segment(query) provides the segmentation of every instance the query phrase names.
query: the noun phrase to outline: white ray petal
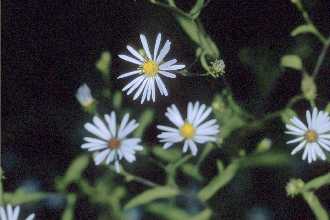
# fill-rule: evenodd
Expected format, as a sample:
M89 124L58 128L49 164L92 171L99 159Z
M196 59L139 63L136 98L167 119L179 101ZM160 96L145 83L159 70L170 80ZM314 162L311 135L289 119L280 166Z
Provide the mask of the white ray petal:
M140 39L143 47L146 53L147 57L151 60L152 58L149 48L147 40L145 36L146 35L140 34Z
M120 56L118 57L126 61L139 65L140 65L144 62L142 62L136 59L126 55L121 55L123 54L117 56Z

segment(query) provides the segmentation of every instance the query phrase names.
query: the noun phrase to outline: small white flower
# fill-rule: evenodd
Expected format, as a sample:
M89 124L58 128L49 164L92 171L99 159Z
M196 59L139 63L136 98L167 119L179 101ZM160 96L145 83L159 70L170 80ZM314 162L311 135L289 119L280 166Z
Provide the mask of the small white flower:
M177 70L185 68L185 65L177 64L176 65L177 59L172 59L168 61L163 61L165 57L168 53L170 49L171 42L168 39L160 50L161 34L159 33L156 39L153 54L151 54L147 41L145 36L141 34L140 39L146 56L143 56L131 46L127 46L128 51L133 55L133 57L125 55L119 55L120 58L132 63L133 63L139 66L136 70L120 75L117 79L139 74L140 75L126 85L122 90L124 91L128 90L126 95L129 95L137 89L133 98L135 101L142 93L141 104L146 100L148 101L152 98L153 102L155 102L156 96L156 84L161 95L167 96L168 94L167 90L163 81L160 76L164 76L170 78L176 78L176 75L170 72Z
M138 127L138 123L134 120L129 121L129 114L125 114L118 128L116 121L116 116L115 112L111 112L111 115L105 114L104 119L105 117L106 124L98 117L94 115L93 122L94 124L90 123L86 123L84 127L87 130L98 138L88 137L83 138L87 143L81 145L81 148L86 149L89 151L97 151L94 155L94 159L96 166L104 162L107 164L109 164L114 161L115 167L117 172L120 172L119 161L123 158L131 163L136 160L135 153L143 149L143 147L139 144L142 140L139 138L125 138Z
M18 220L19 215L20 211L20 206L16 206L14 209L9 203L6 208L4 207L0 207L0 220ZM31 214L24 220L33 220L35 216L35 214Z
M316 161L318 157L325 161L326 157L323 150L330 151L330 118L327 112L322 111L318 111L317 108L314 108L312 113L312 115L310 111L306 111L307 126L301 121L296 117L291 118L291 124L287 124L286 127L289 130L284 133L295 135L297 137L292 140L287 142L287 144L296 143L300 143L292 150L291 155L297 154L296 153L304 148L304 152L302 158L304 161L307 157L308 163Z
M76 97L79 102L83 107L87 107L89 106L95 101L91 94L91 90L90 89L87 85L88 84L82 84L78 89L76 95Z
M192 155L196 155L198 150L196 144L196 143L203 144L212 141L212 142L216 141L216 136L219 132L219 127L216 120L212 119L204 122L209 115L213 111L211 107L207 108L204 104L200 105L198 101L193 105L190 101L188 104L187 118L184 121L177 107L173 104L167 108L165 115L177 128L160 125L157 126L158 129L162 130L162 133L157 136L160 140L160 142L164 142L164 149L170 148L173 144L184 141L183 152L187 152L188 148L190 148Z

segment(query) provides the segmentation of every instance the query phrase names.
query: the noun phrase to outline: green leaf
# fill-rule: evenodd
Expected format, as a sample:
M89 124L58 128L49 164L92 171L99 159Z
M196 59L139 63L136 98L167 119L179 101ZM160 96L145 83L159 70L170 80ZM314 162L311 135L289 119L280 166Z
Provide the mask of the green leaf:
M306 192L303 192L303 197L308 204L309 206L312 210L317 220L329 220L329 218L328 214L326 210L322 205L316 195L312 192L308 192L310 191Z
M144 111L139 118L139 126L135 131L133 135L135 137L139 137L143 136L144 133L147 127L152 123L154 116L154 111L150 109L148 109Z
M189 14L195 19L198 17L202 10L204 6L204 0L196 0L195 4L191 10Z
M296 113L291 109L289 108L284 109L281 113L281 118L283 123L286 124L290 123L290 119L292 119L295 115L296 117Z
M133 208L138 206L147 204L148 203L158 199L174 197L178 195L179 194L179 190L164 186L165 187L161 186L162 187L156 187L152 189L144 191L144 192L138 195L132 199L126 204L124 208L127 209Z
M330 172L327 173L327 174L317 177L312 180L311 180L307 183L305 185L303 190L305 191L310 190L316 190L324 186L330 185Z
M178 22L182 28L185 33L189 36L192 41L198 45L200 45L200 36L199 29L195 21L193 20L180 15L177 15L176 18Z
M211 219L212 213L213 212L209 209L206 209L204 210L198 214L194 216L191 218L189 219L192 220L207 220Z
M297 70L301 70L303 69L303 65L301 60L299 56L295 55L286 55L281 58L281 66L288 68L291 68Z
M62 220L71 220L75 219L74 216L74 212L76 201L77 199L75 194L71 193L67 195L67 204L65 209L62 215Z
M19 189L12 193L4 193L4 201L6 204L19 205L17 204L31 203L38 202L48 197L49 195L49 193L41 192L27 192L23 190Z
M290 33L293 37L297 36L301 34L305 34L310 33L316 35L318 35L318 32L314 26L309 24L303 24L305 25L301 25L297 27Z
M217 120L221 126L221 133L220 131L221 142L227 138L228 137L229 137L232 132L242 127L246 124L246 119L245 114L241 108L235 101L230 93L226 90L225 90L220 94L216 95L213 101L212 105L214 114L215 114Z
M190 218L189 214L185 211L177 207L166 203L155 202L150 204L146 207L146 210L151 213L161 217L167 220L179 220L190 219Z
M330 104L329 102L326 106L324 111L330 114Z
M102 52L100 59L97 61L95 65L97 69L101 73L104 80L107 81L110 79L110 70L111 60L112 58L110 52L106 51L104 52Z
M205 202L205 201L209 200L212 196L216 194L219 190L230 182L237 172L239 168L239 160L234 160L231 164L226 167L223 172L220 173L211 180L198 194L199 199L200 199Z
M317 87L315 83L314 77L311 76L307 74L304 74L301 83L301 90L303 94L306 99L313 102L315 99L317 95Z
M80 179L83 172L87 167L89 163L89 157L86 155L82 155L80 156L79 156L75 159L67 170L64 176L58 180L56 184L60 191L64 190L67 186L76 181Z
M167 162L173 162L177 161L181 157L181 153L178 149L174 148L168 149L166 150L161 147L161 146L157 146L153 148L153 154L159 158Z
M123 96L122 97L122 92L120 91L116 91L113 96L113 100L112 101L113 107L117 110L119 110L121 108L122 104Z
M203 179L202 175L200 174L198 169L196 168L198 167L190 163L189 163L182 165L182 169L183 173L199 181L202 181Z

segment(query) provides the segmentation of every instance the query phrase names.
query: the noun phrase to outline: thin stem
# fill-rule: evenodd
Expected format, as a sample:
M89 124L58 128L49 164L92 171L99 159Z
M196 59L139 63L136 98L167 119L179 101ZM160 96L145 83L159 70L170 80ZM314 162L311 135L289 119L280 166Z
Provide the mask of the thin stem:
M153 187L160 186L160 185L156 183L142 177L137 176L133 174L127 172L123 170L118 174L120 174L125 177L126 177L128 181L134 181L142 184L149 187Z
M320 54L317 60L317 62L313 71L312 76L315 78L319 72L321 66L323 62L326 55L328 49L330 45L330 36L325 42L322 49Z
M330 185L330 172L327 173L327 174L320 176L317 177L313 179L306 183L303 189L303 191L314 190L316 190L320 188L321 187L325 186Z
M149 0L150 3L160 6L167 9L184 17L192 20L192 18L186 13L180 9L172 5L164 4L164 3L152 0ZM170 1L169 3L171 3Z
M303 17L306 23L313 27L314 27L314 28L316 32L315 34L319 39L322 43L325 43L326 41L325 37L322 35L316 27L315 25L309 16L308 12L305 9L303 5L300 2L297 4L296 5L298 9L302 14Z

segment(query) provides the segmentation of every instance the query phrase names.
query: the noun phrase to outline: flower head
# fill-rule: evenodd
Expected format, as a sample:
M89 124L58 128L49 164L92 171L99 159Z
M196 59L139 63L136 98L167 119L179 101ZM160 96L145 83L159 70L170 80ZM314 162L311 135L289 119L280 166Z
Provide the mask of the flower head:
M159 90L161 95L167 96L168 94L167 90L161 76L164 76L170 78L176 78L176 75L171 72L177 70L185 68L185 65L177 64L177 59L172 59L168 61L164 61L165 56L167 55L170 49L171 42L168 39L160 50L161 34L159 33L156 39L153 54L150 52L148 43L145 36L141 34L140 38L143 48L145 55L142 55L136 50L132 47L128 45L127 48L133 57L125 55L119 55L120 58L127 61L132 63L138 65L137 69L133 71L126 73L122 74L117 78L123 78L135 75L139 75L125 86L122 90L127 92L128 96L136 90L133 100L136 100L142 93L141 104L146 100L148 101L152 99L154 103L156 99L156 85Z
M87 85L88 84L82 84L78 89L76 95L76 97L80 104L84 107L89 107L95 101L91 94L91 90L90 89Z
M128 135L138 127L138 123L134 120L129 121L129 114L125 114L119 126L117 126L116 121L116 116L115 112L111 112L110 116L107 114L104 116L106 124L98 117L94 115L93 122L95 124L89 123L85 123L85 129L97 137L98 138L90 137L85 137L84 139L87 143L82 144L81 148L96 152L94 155L94 159L96 166L104 162L107 164L109 164L114 161L115 167L117 172L120 172L119 161L123 158L130 163L134 162L136 159L135 155L136 151L142 150L144 148L138 143L142 142L140 138L127 138Z
M329 114L323 111L319 111L315 107L312 112L308 111L306 112L307 126L301 121L296 117L294 117L290 120L292 124L287 124L286 127L289 130L285 133L296 136L296 138L292 140L287 142L287 144L295 143L299 143L293 150L291 153L292 155L296 154L300 150L305 149L302 158L303 160L307 159L309 163L316 161L318 157L325 161L326 157L323 150L330 151L330 119Z
M16 206L14 209L9 203L6 208L1 206L0 207L0 219L3 220L18 220L20 210L20 206ZM35 216L35 214L31 214L24 220L33 220Z
M175 143L184 142L183 148L183 152L187 152L188 148L190 149L193 155L196 155L198 150L196 143L202 144L211 141L216 141L216 136L219 132L219 127L216 120L212 119L205 122L206 118L210 115L212 111L211 107L207 108L204 104L200 105L198 101L193 105L190 101L188 104L187 118L184 121L178 109L174 104L167 108L166 116L176 127L176 128L160 125L156 127L162 131L157 137L160 138L160 142L164 142L165 143L163 147L166 149L170 147Z

